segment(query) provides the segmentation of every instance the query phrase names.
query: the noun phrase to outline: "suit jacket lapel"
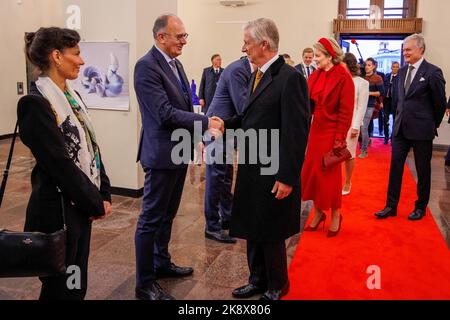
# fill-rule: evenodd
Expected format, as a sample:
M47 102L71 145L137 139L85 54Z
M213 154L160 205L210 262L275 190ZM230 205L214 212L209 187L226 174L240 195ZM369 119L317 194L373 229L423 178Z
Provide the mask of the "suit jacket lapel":
M398 86L399 91L398 93L400 99L401 97L403 101L405 97L405 84L404 86L406 79L407 67L403 67L399 72L398 79Z
M178 87L180 87L180 84L174 73L168 63L165 59L163 55L155 48L153 49L154 55L157 59L161 67L164 71L167 76L169 77L173 84L177 86Z
M412 95L415 91L416 90L419 83L425 73L426 67L427 62L424 60L418 70L412 82L409 90L406 94L406 97L408 97Z
M252 104L262 93L270 84L273 80L272 75L269 68L264 75L256 89L250 96L249 102L247 108L247 109L251 107ZM253 90L253 86L255 81L256 75L256 71L255 73L252 77L252 80L250 81L251 87L250 85L249 90Z

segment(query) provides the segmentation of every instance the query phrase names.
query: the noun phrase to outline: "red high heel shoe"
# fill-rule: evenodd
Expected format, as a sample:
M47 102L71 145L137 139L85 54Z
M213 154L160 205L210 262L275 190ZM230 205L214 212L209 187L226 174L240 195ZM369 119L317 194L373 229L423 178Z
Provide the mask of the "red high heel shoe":
M310 232L314 232L317 231L317 230L322 223L323 223L323 231L325 228L326 214L322 214L322 217L320 219L318 224L314 227L312 227L309 225L304 228L304 231Z
M343 217L341 214L340 217L339 226L337 231L333 231L329 230L327 235L327 239L328 238L336 237L339 234L341 227L343 219Z

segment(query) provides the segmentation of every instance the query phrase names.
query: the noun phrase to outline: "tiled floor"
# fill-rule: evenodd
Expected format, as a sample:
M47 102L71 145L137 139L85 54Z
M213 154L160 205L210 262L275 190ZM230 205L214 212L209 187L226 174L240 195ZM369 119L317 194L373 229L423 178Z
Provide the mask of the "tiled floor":
M203 167L192 167L188 176L179 213L174 223L172 240L170 246L173 261L180 265L192 266L195 270L194 275L188 279L161 280L159 284L178 299L201 300L231 300L231 290L246 283L248 275L246 256L245 241L240 241L234 245L224 245L204 238L203 198L205 185ZM115 300L119 299L124 300L134 299L135 272L134 236L136 223L142 200L113 196L113 215L104 221L94 223L90 260L89 287L87 299ZM29 176L34 163L30 153L19 141L17 145L12 169L4 201L0 213L0 228L14 230L22 230L25 209L30 191ZM436 152L433 162L432 195L430 207L443 235L450 247L450 175L445 175L443 161L444 153ZM0 299L35 299L39 296L40 282L36 279L0 279ZM10 141L0 141L0 170L5 167ZM293 256L299 237L288 240L288 250L289 260ZM302 213L302 224L304 224L309 212L309 208L305 208Z

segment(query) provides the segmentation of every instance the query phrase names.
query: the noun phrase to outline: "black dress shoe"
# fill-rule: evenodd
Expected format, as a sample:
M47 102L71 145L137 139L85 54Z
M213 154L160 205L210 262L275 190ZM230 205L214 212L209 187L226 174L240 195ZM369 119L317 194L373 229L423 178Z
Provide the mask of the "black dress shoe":
M232 293L233 297L240 299L244 299L249 298L257 294L261 294L265 292L265 289L254 285L252 284L248 284L248 285L235 289Z
M396 217L397 215L397 209L395 208L387 207L382 210L376 213L375 212L375 216L379 219L385 219L389 217Z
M193 269L189 267L181 267L174 265L176 264L171 263L169 267L161 269L157 269L155 272L156 276L158 279L163 278L171 278L184 277L189 276L193 274Z
M135 295L137 299L142 300L158 301L159 300L175 300L175 298L165 292L164 291L157 282L153 282L152 284L146 287L140 288L136 288L135 291Z
M217 241L223 243L231 244L235 244L237 241L237 240L229 236L222 230L218 232L215 232L205 231L205 237L209 239Z
M279 290L270 290L266 291L262 297L261 296L260 300L270 301L281 300L282 297L286 295L289 291L290 286L289 281L284 287L283 289Z
M426 211L421 209L416 209L409 215L408 219L411 221L416 221L420 220L426 215Z
M222 230L230 230L230 222L228 221L223 221L222 220L221 225Z

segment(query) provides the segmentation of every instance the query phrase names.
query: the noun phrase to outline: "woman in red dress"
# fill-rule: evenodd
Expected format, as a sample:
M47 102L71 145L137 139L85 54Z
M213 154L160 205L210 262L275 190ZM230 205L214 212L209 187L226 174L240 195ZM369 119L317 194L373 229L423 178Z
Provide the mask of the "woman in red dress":
M344 55L342 50L334 39L321 38L315 46L315 60L318 67L318 72L313 73L308 81L313 117L308 147L302 173L302 200L307 201L313 200L315 209L315 215L310 225L306 227L304 231L316 231L321 223L325 224L326 216L325 211L331 209L331 221L327 237L334 237L339 233L342 221L340 211L342 200L342 179L341 164L324 169L322 165L323 156L333 149L340 149L346 147L346 137L351 125L353 115L355 91L354 83L350 74L341 63Z

